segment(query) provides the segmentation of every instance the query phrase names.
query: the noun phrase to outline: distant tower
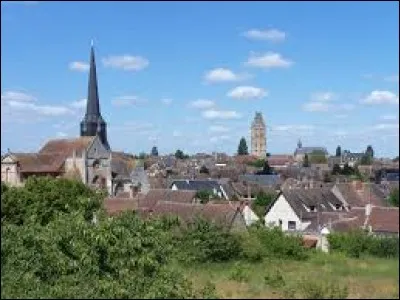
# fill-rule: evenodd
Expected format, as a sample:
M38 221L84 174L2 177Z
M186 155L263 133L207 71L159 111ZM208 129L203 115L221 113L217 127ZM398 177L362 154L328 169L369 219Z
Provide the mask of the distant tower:
M108 149L110 148L107 138L107 134L106 129L107 124L102 117L100 111L100 106L99 101L97 80L95 58L93 44L91 45L90 64L87 103L85 116L80 124L80 136L94 136L99 135L100 138L104 146Z
M251 128L251 154L258 157L262 157L262 158L266 156L266 126L262 116L261 112L256 112L255 117L252 123Z
M302 148L302 143L300 139L299 139L297 144L297 148L300 149Z

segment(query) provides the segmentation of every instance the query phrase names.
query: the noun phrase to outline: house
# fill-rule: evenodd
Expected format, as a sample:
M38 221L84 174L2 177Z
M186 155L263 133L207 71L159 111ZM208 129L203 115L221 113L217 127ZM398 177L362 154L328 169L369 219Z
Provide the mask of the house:
M285 190L281 191L275 200L268 206L264 219L266 226L277 226L281 227L283 231L307 231L310 225L318 221L319 218L323 212L345 212L346 210L342 201L335 196L329 189L319 188L317 189L301 189Z
M246 174L239 176L239 182L248 183L258 184L259 185L272 187L274 188L280 185L280 176L276 174L266 175Z
M271 167L277 170L284 169L294 162L294 159L292 155L271 155L267 157L267 159L270 167Z
M220 198L224 198L228 200L229 200L228 196L224 190L221 184L214 180L174 180L170 185L170 189L175 190L185 190L198 191L196 192L203 191L207 191L211 193L215 196Z
M301 162L303 161L306 154L310 156L314 151L319 152L323 153L328 159L328 152L326 148L324 147L303 147L301 141L299 140L297 147L294 152L294 158L296 162Z
M380 207L384 207L389 205L387 200L388 192L385 188L385 186L373 183L364 183L360 181L354 181L349 183L339 183L334 185L331 190L335 195L337 197L342 200L347 209L351 209L356 207L360 207L362 208L369 204Z
M333 231L342 232L358 229L364 229L372 234L382 236L399 236L399 208L395 207L382 207L369 205L363 208L355 208L348 212L345 217L336 220L327 225L328 228Z

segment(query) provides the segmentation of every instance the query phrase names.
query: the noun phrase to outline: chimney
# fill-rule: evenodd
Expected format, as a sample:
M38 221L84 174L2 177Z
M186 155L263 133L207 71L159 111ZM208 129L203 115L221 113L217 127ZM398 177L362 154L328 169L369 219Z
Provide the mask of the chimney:
M365 216L368 217L370 216L372 209L372 205L370 204L366 204L365 207Z
M248 199L251 199L251 187L249 183L247 187Z

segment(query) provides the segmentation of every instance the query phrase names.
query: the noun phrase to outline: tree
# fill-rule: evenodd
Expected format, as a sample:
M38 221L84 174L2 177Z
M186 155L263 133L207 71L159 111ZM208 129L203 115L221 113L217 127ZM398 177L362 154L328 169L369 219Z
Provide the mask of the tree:
M341 174L342 170L339 165L340 164L334 164L332 171L333 176L334 175L338 175Z
M255 200L252 202L251 207L254 212L261 218L264 218L267 206L271 204L274 200L276 196L277 195L275 195L271 193L266 193L262 191L260 191L257 195Z
M389 196L389 201L391 204L392 205L396 207L399 207L399 190L400 189L397 188L393 189Z
M303 162L303 167L310 167L310 164L308 154L305 154Z
M265 160L263 167L263 170L258 172L257 173L257 174L262 175L270 175L274 174L273 168L269 166L268 160Z
M207 167L203 165L200 169L199 172L199 173L204 174L209 174L209 171Z
M144 152L140 152L142 153L139 153L139 159L145 159L146 158L146 154Z
M327 162L326 156L324 151L318 150L314 150L310 155L309 159L310 163L315 164L323 164Z
M175 157L178 159L184 159L185 157L185 156L182 150L178 149L175 154Z
M248 154L248 149L246 141L244 137L243 136L240 140L238 148L238 155L248 155L249 153Z
M371 161L374 156L374 152L373 149L371 145L368 145L366 150L365 154L371 158Z
M156 146L153 146L151 151L151 155L154 156L158 156L159 155L158 150Z
M372 163L372 157L370 155L366 154L364 154L361 159L360 161L360 165L371 165Z
M336 151L336 157L341 157L341 146L339 146L341 145L337 146Z
M196 198L200 199L200 203L205 204L210 200L213 196L212 192L207 190L200 190L196 192Z

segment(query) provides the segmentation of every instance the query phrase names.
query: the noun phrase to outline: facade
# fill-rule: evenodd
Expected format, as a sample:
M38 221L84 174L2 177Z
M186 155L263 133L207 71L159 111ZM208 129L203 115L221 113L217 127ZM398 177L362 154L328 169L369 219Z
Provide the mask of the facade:
M73 178L81 181L89 186L106 189L110 195L115 195L115 191L129 191L133 188L130 176L133 170L135 162L132 156L122 153L112 152L107 139L107 125L101 114L98 89L94 51L92 45L90 56L90 66L86 112L80 126L80 137L69 139L56 139L50 140L36 153L20 153L8 151L1 159L1 181L11 185L19 186L24 184L25 179L32 175Z
M323 152L325 155L327 159L328 157L328 152L326 148L324 147L303 147L301 140L299 140L296 148L294 154L294 158L296 162L301 162L303 161L306 154L309 155L311 155L314 151Z
M260 158L264 158L266 155L266 126L262 116L261 112L256 112L255 117L252 123L251 128L251 154L255 156Z

